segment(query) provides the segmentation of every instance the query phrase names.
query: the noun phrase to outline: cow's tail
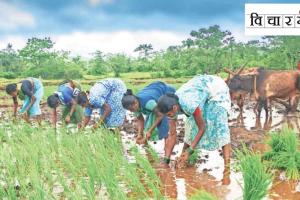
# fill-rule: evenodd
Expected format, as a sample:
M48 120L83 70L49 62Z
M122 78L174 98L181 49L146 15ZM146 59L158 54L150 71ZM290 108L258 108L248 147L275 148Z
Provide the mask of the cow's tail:
M296 87L299 91L300 89L300 75L297 76L296 85Z

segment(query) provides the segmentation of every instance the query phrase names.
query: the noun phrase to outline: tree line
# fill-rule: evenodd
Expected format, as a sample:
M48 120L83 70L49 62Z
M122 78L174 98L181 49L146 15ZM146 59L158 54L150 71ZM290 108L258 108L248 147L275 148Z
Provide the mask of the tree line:
M194 75L198 73L204 73L215 74L220 72L226 67L233 70L246 63L248 67L263 67L271 69L295 69L300 58L300 36L267 36L245 42L238 42L231 32L227 30L223 30L217 25L190 31L189 37L177 46L169 46L166 50L154 51L152 44L141 44L133 51L138 52L139 57L131 57L124 54L105 54L99 50L93 53L91 59L86 59L79 56L71 56L71 52L62 50L58 51L53 48L55 44L49 37L43 38L29 38L24 48L16 51L10 43L6 47L0 51L0 77L9 78L14 78L24 76L29 76L40 77L47 79L82 78L84 74L97 75L112 73L117 77L122 73L129 72L151 72L153 77L177 77Z

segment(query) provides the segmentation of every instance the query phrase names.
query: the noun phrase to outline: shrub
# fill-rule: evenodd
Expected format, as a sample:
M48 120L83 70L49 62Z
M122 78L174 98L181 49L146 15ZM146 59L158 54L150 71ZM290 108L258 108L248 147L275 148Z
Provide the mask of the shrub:
M13 72L2 72L1 74L0 72L0 77L8 79L14 79L18 77L18 74Z

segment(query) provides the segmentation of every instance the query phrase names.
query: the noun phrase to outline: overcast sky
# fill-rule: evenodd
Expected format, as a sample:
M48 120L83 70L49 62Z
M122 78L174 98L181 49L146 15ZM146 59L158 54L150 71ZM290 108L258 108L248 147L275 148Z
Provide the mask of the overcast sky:
M55 43L55 49L70 50L74 56L77 54L86 57L91 53L97 50L100 50L106 53L125 53L132 56L133 51L139 44L146 43L151 43L155 50L164 49L171 45L180 45L181 41L189 37L190 31L216 24L220 25L224 29L231 30L237 40L244 41L252 38L244 36L244 5L246 2L253 3L278 3L282 2L287 3L298 3L300 0L266 0L262 1L224 0L0 0L0 49L4 49L9 41L17 49L22 48L29 37L45 37L50 36Z

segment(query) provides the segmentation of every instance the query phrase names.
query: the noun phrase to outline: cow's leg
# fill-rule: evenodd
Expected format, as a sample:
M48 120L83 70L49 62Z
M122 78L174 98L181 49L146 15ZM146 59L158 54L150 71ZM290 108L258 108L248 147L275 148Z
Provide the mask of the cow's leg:
M281 99L276 98L272 100L274 100L274 101L281 104L285 106L288 113L291 109L291 103L289 98L289 103L288 103L285 101Z
M244 100L242 95L240 95L237 100L237 103L241 113L243 113L243 110Z
M259 103L257 100L253 109L254 114L255 112L256 117L258 117L258 107Z
M260 97L257 103L257 112L256 123L256 127L260 129L262 128L261 123L261 118L260 120L261 114L262 108L263 108L265 104L265 100L261 98Z
M266 116L264 126L264 130L269 130L271 126L272 122L272 101L271 99L267 99L264 105L265 113L266 111ZM269 113L271 114L268 114Z
M298 95L294 93L294 94L291 95L289 99L290 101L291 108L291 112L296 112L297 110L299 100L299 96Z
M240 110L240 113L238 117L241 121L243 124L243 111L244 99L242 95L240 95L237 99L237 103Z
M257 117L260 119L262 109L264 105L264 101L261 99L259 99L257 107L257 111L258 113Z
M264 103L264 107L266 120L268 120L269 116L269 112L267 111L269 111L270 99L266 99ZM271 111L271 108L270 109Z

